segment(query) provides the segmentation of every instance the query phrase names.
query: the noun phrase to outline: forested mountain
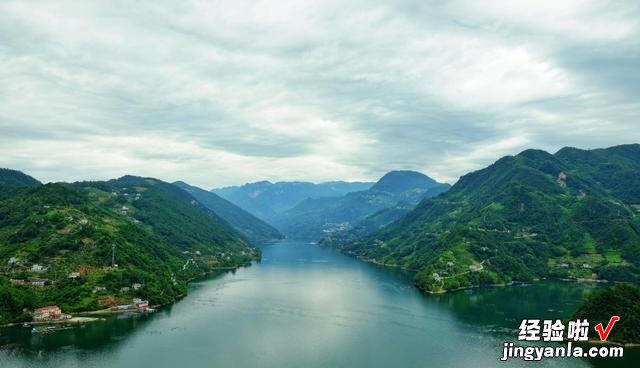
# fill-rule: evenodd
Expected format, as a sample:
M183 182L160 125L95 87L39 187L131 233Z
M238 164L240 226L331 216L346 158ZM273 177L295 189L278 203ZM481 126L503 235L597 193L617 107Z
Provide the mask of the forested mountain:
M415 282L420 288L433 292L477 285L525 281L543 277L574 278L594 278L636 282L640 276L640 185L640 145L634 144L589 151L566 147L554 155L538 150L527 150L515 156L504 157L484 169L465 175L447 192L435 198L426 199L400 220L356 241L328 243L345 252L380 263L416 270Z
M301 182L280 182L272 183L267 180L238 186L227 187L211 190L216 194L240 207L259 218L270 223L274 216L292 208L302 201L308 198L321 198L342 196L350 192L366 190L374 184L367 182L349 182L339 181L319 183Z
M588 296L581 304L578 309L571 318L572 320L581 319L587 319L592 327L600 323L606 328L612 316L619 316L620 320L614 326L607 340L611 342L640 344L640 331L638 327L640 324L640 287L629 284L619 284L613 287L610 287L599 290Z
M30 187L37 186L41 184L38 180L20 171L4 168L0 168L0 187Z
M395 211L387 212L383 222L393 221L417 204L422 198L434 196L447 190L450 186L446 184L439 183L425 175L414 171L393 171L386 174L374 185L366 191L352 192L340 197L334 197L314 199L310 198L303 201L293 208L274 217L273 223L285 234L292 237L316 240L333 233L348 231L366 218L384 209L395 207L405 209L405 211Z
M259 251L248 244L247 240L189 194L176 186L154 179L129 176L106 182L59 183L20 188L0 187L1 192L12 191L0 201L0 297L1 323L14 320L31 319L21 311L55 303L68 312L97 309L119 303L130 302L132 297L146 298L153 304L169 302L186 293L186 281L196 276L212 270L243 265L259 257Z
M173 183L174 184L192 195L201 203L209 209L210 209L253 242L261 242L279 239L283 237L275 228L254 216L241 208L213 193L180 181Z

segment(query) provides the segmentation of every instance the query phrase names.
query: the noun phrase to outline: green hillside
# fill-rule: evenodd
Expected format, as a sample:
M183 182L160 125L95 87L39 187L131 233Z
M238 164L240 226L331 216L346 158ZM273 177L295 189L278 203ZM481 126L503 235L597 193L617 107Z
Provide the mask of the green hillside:
M201 203L219 216L253 242L264 242L282 238L282 236L275 228L228 201L213 193L183 182L175 182L174 184L192 195Z
M579 319L587 319L592 327L594 327L601 322L605 330L611 317L616 315L620 317L620 321L616 323L606 341L625 343L632 343L636 344L640 343L640 331L637 329L640 324L640 287L628 284L620 284L615 286L597 291L588 296L571 318L572 320ZM596 334L590 337L596 340L598 335ZM589 333L596 333L593 330Z
M19 171L5 168L0 168L0 187L30 187L37 186L41 184L39 181L34 178Z
M603 279L636 282L640 276L640 228L638 180L640 176L640 144L588 151L566 148L554 155L538 150L527 150L515 156L504 157L487 168L465 175L447 192L435 198L426 199L399 221L383 228L373 235L346 243L332 244L343 251L375 262L416 270L415 281L420 288L430 291L441 291L477 285L527 281L542 277Z
M10 195L0 201L0 323L31 318L21 311L51 304L60 305L65 312L99 309L116 303L130 302L132 297L146 298L153 304L168 303L186 293L186 283L189 279L213 270L239 266L259 257L259 251L249 245L246 240L191 196L176 186L149 178L125 177L107 182L88 182L69 184L48 184L30 188L14 189ZM116 266L112 264L114 249Z

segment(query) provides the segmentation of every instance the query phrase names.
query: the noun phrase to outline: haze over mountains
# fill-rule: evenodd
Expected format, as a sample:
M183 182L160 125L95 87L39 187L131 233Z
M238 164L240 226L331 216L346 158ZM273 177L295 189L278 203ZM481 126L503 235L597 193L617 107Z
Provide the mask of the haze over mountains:
M275 216L272 223L288 236L312 240L319 240L328 234L338 231L343 231L358 225L362 220L382 210L395 207L413 208L421 199L437 195L449 189L450 185L437 182L425 175L414 171L391 171L385 175L368 190L352 192L340 197L316 198L307 198L294 207ZM400 217L392 216L389 222Z
M375 183L367 182L351 182L337 181L320 183L302 182L297 181L272 183L266 180L242 185L213 189L211 191L251 213L259 218L268 222L277 214L292 208L307 198L321 198L342 196L350 192L367 190Z
M388 223L398 218L409 209L413 208L422 198L434 196L448 189L448 184L439 183L425 175L414 171L392 171L384 175L377 183L366 183L330 182L317 184L296 182L281 182L273 184L268 182L251 183L240 186L211 190L271 224L289 237L301 239L318 240L329 233L349 229L376 212L393 207L404 211L390 211L380 225Z

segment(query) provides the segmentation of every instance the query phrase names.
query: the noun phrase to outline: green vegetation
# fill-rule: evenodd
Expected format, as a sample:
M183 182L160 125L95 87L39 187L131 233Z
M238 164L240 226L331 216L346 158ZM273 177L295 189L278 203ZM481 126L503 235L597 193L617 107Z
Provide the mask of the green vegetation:
M19 171L4 168L0 168L0 187L33 187L42 184L34 178Z
M228 201L215 194L183 182L175 182L174 184L189 193L210 210L214 212L228 223L234 228L253 242L262 242L275 240L284 237L275 228Z
M449 191L435 198L426 199L400 220L384 227L374 234L354 240L324 242L347 253L379 263L415 270L415 283L424 290L436 292L471 286L508 283L514 281L529 281L543 277L602 279L621 281L640 281L640 189L640 145L636 144L589 151L566 147L554 155L538 150L527 150L515 156L504 157L487 168L465 175Z
M588 296L578 309L571 319L587 319L592 327L601 322L605 329L610 318L615 315L620 316L620 321L615 324L607 340L608 341L623 343L632 343L636 344L640 343L640 331L637 326L640 326L640 287L628 284L620 284L613 287L599 290Z
M30 319L30 315L22 311L52 304L58 305L66 312L100 309L117 303L130 303L132 297L146 298L153 304L168 303L185 294L187 280L211 271L243 265L259 257L259 251L251 246L243 237L189 194L173 185L149 178L124 177L110 182L88 182L69 184L47 184L34 187L14 188L0 187L1 192L6 193L0 199L0 323ZM114 249L116 266L112 264Z

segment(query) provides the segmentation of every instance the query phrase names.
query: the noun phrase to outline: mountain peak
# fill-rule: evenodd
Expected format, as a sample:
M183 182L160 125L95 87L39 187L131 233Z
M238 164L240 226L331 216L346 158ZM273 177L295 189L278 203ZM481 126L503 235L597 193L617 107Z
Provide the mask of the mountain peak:
M433 179L419 172L407 170L397 170L395 171L390 171L381 178L378 181L370 190L386 191L384 192L399 193L408 190L418 188L426 189L438 183Z
M20 171L11 169L4 168L0 168L0 186L23 187L32 187L37 186L41 184L38 180Z

